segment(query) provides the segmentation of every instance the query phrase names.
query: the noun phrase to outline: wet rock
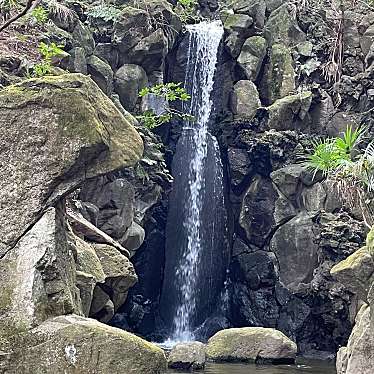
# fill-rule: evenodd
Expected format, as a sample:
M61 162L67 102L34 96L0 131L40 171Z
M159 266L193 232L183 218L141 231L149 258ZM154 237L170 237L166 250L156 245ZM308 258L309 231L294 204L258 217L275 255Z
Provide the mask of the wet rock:
M206 359L205 354L205 344L198 342L190 342L186 343L180 343L174 346L169 355L168 360L168 364L169 368L184 370L199 370L204 368Z
M218 333L209 339L206 351L208 359L215 361L225 361L229 362L236 361L270 363L290 363L294 362L296 356L297 350L296 344L279 331L270 328L254 327L248 327L244 328L238 328L223 330Z
M103 94L91 79L79 74L69 74L57 76L49 76L39 79L27 80L17 86L10 86L0 92L0 135L2 146L0 157L2 162L1 175L0 203L2 207L0 215L0 229L2 233L2 242L0 246L0 256L12 247L28 228L32 226L41 215L44 208L53 203L78 186L87 178L91 178L116 169L132 165L138 160L143 150L141 139L133 127L117 109L108 97ZM21 128L18 123L24 123Z
M119 68L115 74L114 88L116 92L119 96L121 103L126 110L132 111L137 103L139 91L146 86L148 81L147 76L143 68L137 65L131 64L125 64Z
M265 39L259 36L254 36L247 39L244 43L240 54L238 58L238 62L243 70L247 79L254 81L257 80L259 74L265 57L267 48L267 44Z
M261 106L261 102L259 98L259 94L256 87L254 83L248 80L241 80L234 85L234 90L231 101L231 108L233 113L236 120L251 120L256 115L257 109Z
M72 315L59 317L49 320L18 339L14 341L13 350L10 354L10 358L7 370L11 372L24 373L28 372L52 374L59 373L95 372L119 374L124 373L145 374L161 374L166 370L167 362L163 351L158 347L122 330L111 327L94 320ZM110 349L102 349L106 346Z
M138 224L134 221L133 221L131 225L127 230L125 236L122 240L123 245L133 254L143 243L145 238L145 231L143 227Z

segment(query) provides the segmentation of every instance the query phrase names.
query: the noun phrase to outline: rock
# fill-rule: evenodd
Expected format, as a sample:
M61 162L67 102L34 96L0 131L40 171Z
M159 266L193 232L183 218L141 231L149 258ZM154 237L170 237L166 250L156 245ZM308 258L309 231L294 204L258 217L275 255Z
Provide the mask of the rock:
M76 257L76 267L77 271L87 274L89 274L94 278L96 282L101 283L105 282L105 274L100 261L95 251L92 246L81 239L77 237L74 237L75 246L77 254Z
M93 293L95 288L96 283L96 279L90 274L78 271L76 273L76 284L80 292L80 295L82 307L82 314L88 318L90 310L93 297Z
M238 58L238 62L244 71L246 78L253 81L257 80L260 71L266 54L267 44L265 39L259 36L254 36L247 39L244 43L240 54Z
M307 124L303 122L310 108L312 100L312 94L310 91L306 91L300 94L287 96L276 101L270 106L267 109L269 116L268 125L271 129L282 130L304 129L307 130Z
M98 208L98 212L95 218L95 222L98 228L117 240L121 240L132 223L134 216L135 194L133 186L126 179L122 178L116 179L112 177L103 176L98 178L87 181L82 187L79 196L80 200L85 203L90 203L94 205Z
M349 339L347 347L341 347L338 353L336 362L337 374L371 374L374 370L374 330L370 320L370 309L372 308L365 304L360 310L356 318L356 323Z
M264 245L272 231L273 226L275 222L273 216L276 193L270 180L259 176L255 176L250 186L244 196L241 208L239 223L244 230L250 243L260 248Z
M270 54L270 62L266 67L263 79L261 83L262 87L262 94L270 104L274 103L275 101L295 92L295 72L293 66L293 60L289 48L281 44L275 44L271 47Z
M2 147L0 153L1 167L0 198L1 209L0 216L0 231L2 235L2 241L0 245L0 257L16 243L21 237L37 220L46 206L52 204L82 183L87 178L91 178L124 167L133 165L140 157L143 151L142 140L134 128L107 97L102 93L91 79L80 74L68 74L24 81L18 85L10 86L0 91L0 136Z
M281 43L287 46L292 46L305 41L306 37L303 31L299 28L296 17L297 13L295 7L288 2L282 5L272 12L265 25L264 30L264 34L266 39L270 45L277 43Z
M99 229L84 218L76 214L71 211L68 211L67 214L68 219L72 226L73 230L76 234L81 235L86 238L92 241L100 243L108 244L119 250L121 253L127 257L130 257L130 254L128 250L120 245L117 241L114 240L108 235Z
M331 269L331 275L353 292L359 296L361 300L366 301L368 292L371 285L374 280L374 260L367 247L363 247L344 260L340 262Z
M228 159L230 170L230 178L232 186L239 186L246 178L249 174L251 170L251 166L249 158L248 153L245 149L229 148L227 153L228 155Z
M125 302L129 288L133 286L137 281L138 279L132 263L114 247L106 244L92 244L100 261L105 275L105 286L111 290L111 299L114 303L115 311Z
M166 370L167 362L163 351L158 347L122 330L111 327L94 320L72 315L51 319L18 339L15 343L11 354L7 371L15 373L24 373L31 372L36 374L41 373L49 374L76 373L89 373L94 372L119 374L123 373L146 374L161 374Z
M257 89L254 83L250 81L245 80L241 80L235 84L231 102L231 108L235 119L246 120L252 120L255 115L257 110L261 105L261 103Z
M112 68L114 72L117 68L118 66L119 55L118 57L118 51L114 45L110 43L98 43L95 48L94 53L94 55L109 64L111 68Z
M252 253L244 253L240 254L234 258L231 269L232 269L233 279L243 282L252 290L257 290L261 287L265 287L274 286L278 277L278 273L275 266L277 259L273 253L264 251L257 251Z
M126 232L125 236L122 240L123 245L132 253L132 256L136 250L141 246L144 241L145 237L145 230L138 224L134 221L133 221L131 225Z
M42 216L17 243L1 260L0 273L1 286L0 291L0 323L2 327L0 331L0 351L1 349L1 341L9 337L23 332L48 319L62 314L75 313L81 313L79 293L76 285L73 249L68 241L68 233L62 212L50 207Z
M69 51L70 55L67 68L70 72L81 73L86 75L88 71L87 68L86 55L84 49L81 47L76 47Z
M115 74L114 87L115 91L119 96L121 103L126 110L132 111L134 108L139 98L138 95L140 90L146 86L148 81L146 73L143 68L137 65L131 64L125 64L119 68Z
M263 28L265 20L266 2L259 0L236 0L230 4L235 13L246 14L252 17L254 21L255 27L259 30Z
M91 317L95 317L95 319L101 319L102 315L96 315L101 311L102 311L110 300L110 296L102 289L100 285L99 285L94 289L92 302L90 308L89 316ZM106 311L105 310L104 315L106 315Z
M219 332L209 339L206 350L207 358L214 361L222 361L233 362L237 361L265 363L293 363L295 359L297 351L296 344L280 331L271 328L253 327L247 327L245 328L235 328L223 330Z
M365 32L360 39L360 43L361 49L365 57L369 53L370 49L374 42L374 24L370 26L369 26Z
M318 247L314 240L317 232L317 228L313 222L314 215L304 212L302 212L280 227L275 233L270 243L271 251L275 253L279 263L279 277L281 282L290 290L297 290L300 284L310 282L313 278L313 272L318 265Z
M82 47L88 56L92 54L94 50L95 46L95 43L92 32L90 31L88 27L84 25L78 20L72 32L72 38L74 42L74 48L75 46L80 47Z
M93 55L88 58L87 63L87 68L88 72L91 76L91 77L104 93L109 96L111 95L113 88L113 72L110 66L106 62Z
M253 19L249 16L244 14L233 14L229 13L225 16L224 25L225 30L228 34L225 41L225 45L229 52L233 58L237 58L240 53L242 47L245 39L250 35L251 31L251 27L253 23Z
M118 45L120 53L120 63L141 65L148 74L161 68L166 55L173 47L177 36L182 26L179 17L172 11L172 5L165 0L157 0L150 3L145 1L140 1L137 7L128 6L124 8L121 16L114 26L114 32L112 38L112 42ZM162 19L162 23L169 25L165 32L160 25L156 23L150 25L149 19Z
M182 370L197 370L204 369L206 360L205 353L205 344L198 342L189 342L185 343L180 343L174 346L169 355L168 360L168 365L170 368Z

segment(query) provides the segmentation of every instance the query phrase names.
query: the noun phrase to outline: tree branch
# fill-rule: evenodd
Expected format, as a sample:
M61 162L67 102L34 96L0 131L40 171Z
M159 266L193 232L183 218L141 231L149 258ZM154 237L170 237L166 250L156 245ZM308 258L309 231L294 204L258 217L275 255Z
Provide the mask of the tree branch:
M0 32L1 32L8 27L14 22L25 15L31 8L33 8L34 3L39 2L39 0L27 0L26 6L25 6L23 10L12 17L8 20L2 25L0 27Z

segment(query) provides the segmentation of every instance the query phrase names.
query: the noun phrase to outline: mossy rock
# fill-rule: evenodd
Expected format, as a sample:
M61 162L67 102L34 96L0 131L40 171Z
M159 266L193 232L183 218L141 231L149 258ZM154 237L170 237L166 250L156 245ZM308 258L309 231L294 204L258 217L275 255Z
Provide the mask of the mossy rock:
M3 166L0 173L0 203L2 207L0 214L0 231L2 235L2 242L0 246L0 254L13 245L28 227L33 224L47 205L53 203L79 186L84 180L122 168L134 165L143 154L142 140L130 122L90 78L81 74L65 74L56 76L47 76L42 78L26 80L19 84L10 86L0 91L0 137L2 145L0 152L0 161Z
M100 373L122 374L126 373L139 374L160 374L166 370L167 362L163 351L156 346L136 336L122 330L105 325L95 320L81 317L74 315L53 318L27 333L14 338L14 344L11 350L6 368L9 373L62 374Z
M251 327L233 328L220 331L209 339L206 350L207 358L214 361L239 362L260 362L267 363L294 362L297 351L297 347L295 343L291 341L288 337L281 332L273 328Z
M331 275L359 297L361 300L366 301L369 289L374 279L374 260L366 245L336 265L330 270Z

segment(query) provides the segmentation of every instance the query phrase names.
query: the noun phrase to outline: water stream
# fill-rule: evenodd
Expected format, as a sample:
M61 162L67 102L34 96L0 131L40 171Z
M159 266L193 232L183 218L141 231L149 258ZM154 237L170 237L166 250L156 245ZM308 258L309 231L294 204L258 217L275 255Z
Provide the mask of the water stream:
M295 365L287 365L273 366L265 365L261 366L248 364L249 365L241 364L218 364L208 363L205 370L198 372L202 374L336 374L336 370L334 364L317 361L302 361ZM184 372L168 370L167 374L180 374Z
M191 100L184 106L184 111L193 115L195 120L184 124L177 146L172 168L174 179L174 187L170 200L167 228L165 277L161 305L161 313L174 341L187 341L195 339L194 331L211 313L219 293L222 289L225 275L224 252L225 218L222 164L217 140L209 133L209 126L213 105L213 90L219 47L223 34L223 26L219 21L187 26L188 47L185 80L185 87L191 96Z

